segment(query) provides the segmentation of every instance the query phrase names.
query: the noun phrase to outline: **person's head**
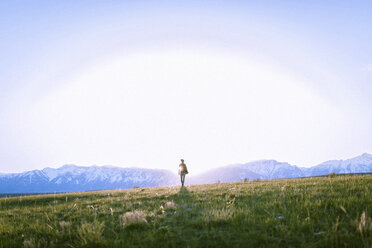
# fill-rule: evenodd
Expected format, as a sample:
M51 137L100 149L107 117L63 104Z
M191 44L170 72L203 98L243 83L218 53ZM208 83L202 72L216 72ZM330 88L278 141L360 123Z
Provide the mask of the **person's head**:
M182 164L184 161L184 159L181 159Z

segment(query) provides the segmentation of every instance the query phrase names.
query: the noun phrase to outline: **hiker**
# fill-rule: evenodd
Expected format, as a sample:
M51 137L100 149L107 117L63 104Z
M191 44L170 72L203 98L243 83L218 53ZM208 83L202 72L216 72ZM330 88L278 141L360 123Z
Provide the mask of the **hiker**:
M179 166L178 174L180 175L182 187L184 186L185 176L187 173L188 175L188 171L186 165L187 164L185 164L183 159L181 159L181 164Z

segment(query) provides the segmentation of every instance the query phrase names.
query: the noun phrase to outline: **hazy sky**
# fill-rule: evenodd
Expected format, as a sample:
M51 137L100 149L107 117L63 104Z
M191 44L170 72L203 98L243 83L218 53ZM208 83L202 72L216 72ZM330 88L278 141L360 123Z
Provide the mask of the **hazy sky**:
M330 159L346 159L372 150L372 1L92 1L28 1L0 0L0 172L16 172L47 167L58 167L64 164L129 166L177 170L180 158L185 159L191 173L198 173L214 167L260 159L274 159L301 166L311 166Z

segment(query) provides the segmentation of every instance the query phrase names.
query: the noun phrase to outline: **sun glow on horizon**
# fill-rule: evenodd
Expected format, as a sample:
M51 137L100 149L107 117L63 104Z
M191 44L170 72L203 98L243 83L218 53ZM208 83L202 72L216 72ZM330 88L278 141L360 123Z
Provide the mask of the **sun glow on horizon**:
M60 166L61 162L79 164L104 164L158 168L175 170L179 158L184 158L193 173L198 173L217 166L257 159L266 158L271 155L277 159L283 159L291 153L305 149L321 139L325 135L332 135L328 129L342 118L331 104L323 99L300 78L294 76L275 66L268 61L260 61L209 51L194 51L168 50L164 51L147 51L126 56L115 55L85 69L72 78L46 94L23 111L29 120L23 131L31 138L24 143L30 153L39 153L44 159L44 164Z

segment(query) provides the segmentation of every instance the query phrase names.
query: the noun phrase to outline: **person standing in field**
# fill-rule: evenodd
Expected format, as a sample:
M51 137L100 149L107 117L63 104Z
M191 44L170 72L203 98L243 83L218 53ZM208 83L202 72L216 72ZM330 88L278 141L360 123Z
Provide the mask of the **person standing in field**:
M185 179L185 175L189 173L188 172L186 164L185 164L183 159L181 159L181 164L179 166L178 174L180 175L182 187L184 186Z

